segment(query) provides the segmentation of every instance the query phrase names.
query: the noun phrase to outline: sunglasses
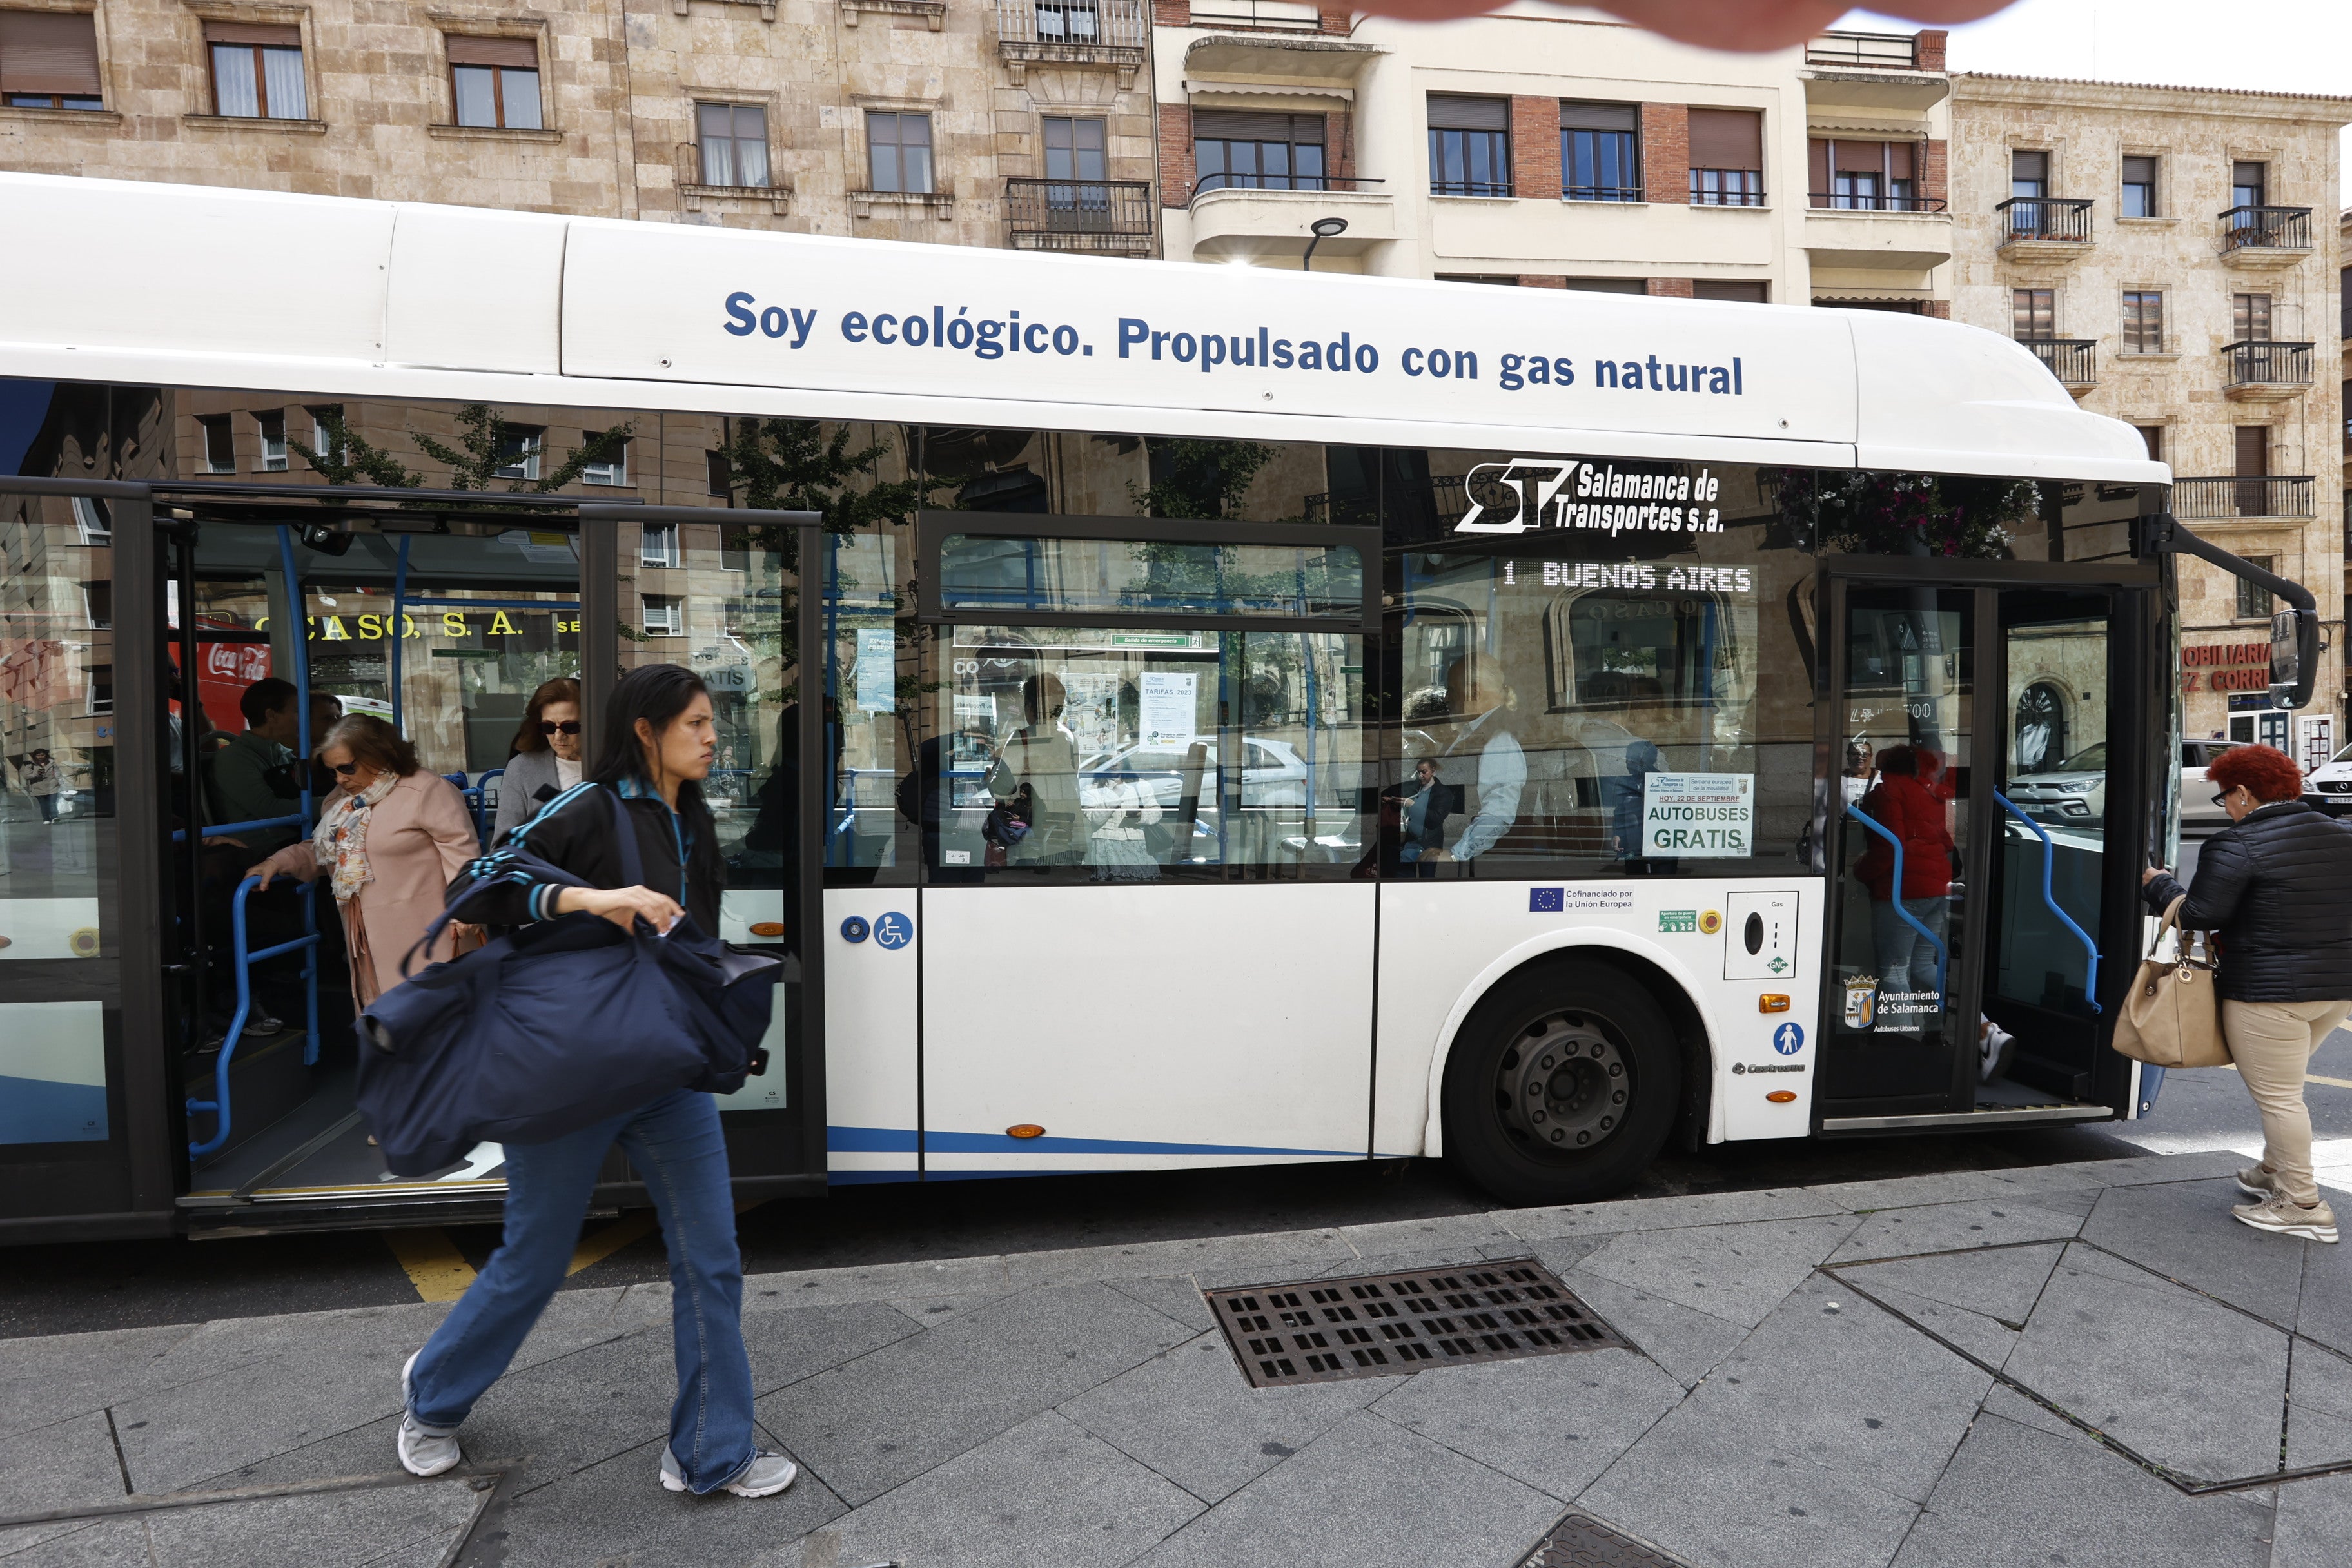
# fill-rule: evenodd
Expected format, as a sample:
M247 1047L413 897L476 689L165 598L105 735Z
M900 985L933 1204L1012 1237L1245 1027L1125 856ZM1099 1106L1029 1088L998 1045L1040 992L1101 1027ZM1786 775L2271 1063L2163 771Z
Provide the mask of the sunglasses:
M541 721L538 726L541 734L552 736L559 733L566 735L577 735L582 732L583 726L579 721Z
M341 764L329 764L332 772L339 776L349 777L355 773L360 764L355 761Z

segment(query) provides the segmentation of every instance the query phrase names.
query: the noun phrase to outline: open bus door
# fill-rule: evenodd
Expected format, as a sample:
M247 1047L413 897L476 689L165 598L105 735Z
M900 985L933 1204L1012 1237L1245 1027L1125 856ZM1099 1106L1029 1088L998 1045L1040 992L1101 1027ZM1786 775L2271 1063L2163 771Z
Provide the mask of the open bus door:
M583 681L586 755L594 756L597 718L617 676L642 662L680 662L706 675L721 714L722 754L707 790L730 869L720 936L784 952L768 1072L720 1103L736 1185L746 1196L824 1190L822 943L814 942L821 858L798 852L818 834L822 800L798 787L801 757L815 754L816 717L790 700L794 649L816 646L794 570L814 514L577 503L563 497L226 484L81 485L18 481L41 499L6 501L54 532L110 507L114 627L47 642L112 645L109 813L35 836L15 792L0 796L0 834L24 876L0 882L0 910L28 937L1 952L0 1008L40 1030L55 1120L78 1117L72 1137L0 1137L25 1175L0 1200L0 1240L494 1220L504 1191L502 1151L490 1144L420 1180L391 1177L352 1106L355 1050L341 921L324 889L257 886L245 868L313 825L320 796L304 760L334 714L311 694L393 721L467 799L484 845L493 837L503 766L532 689L559 675ZM247 735L238 698L265 678L297 688L297 733L284 753ZM615 1150L595 1197L605 1208L646 1201L642 1182ZM90 957L47 954L52 924Z
M2157 571L2152 566L1873 561L1835 562L1824 573L1819 741L1838 766L1822 807L1832 898L1817 1116L1825 1133L2102 1120L2128 1113L2132 1064L2106 1047L2139 936L2138 869L2146 861L2146 827L2169 791L2165 651L2158 644ZM2015 1049L1988 1063L1983 1047L1989 1023L2014 1037Z

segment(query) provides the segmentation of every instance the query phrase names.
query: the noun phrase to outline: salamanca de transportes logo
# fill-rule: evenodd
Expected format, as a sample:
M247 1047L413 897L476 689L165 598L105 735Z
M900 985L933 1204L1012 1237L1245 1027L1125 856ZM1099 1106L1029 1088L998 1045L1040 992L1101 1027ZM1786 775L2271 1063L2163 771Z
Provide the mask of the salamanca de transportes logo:
M1543 527L1603 531L1612 536L1622 531L1720 532L1719 509L1708 504L1719 498L1721 480L1707 470L1666 473L1627 471L1612 463L1523 457L1477 464L1464 478L1470 506L1453 531L1515 534Z

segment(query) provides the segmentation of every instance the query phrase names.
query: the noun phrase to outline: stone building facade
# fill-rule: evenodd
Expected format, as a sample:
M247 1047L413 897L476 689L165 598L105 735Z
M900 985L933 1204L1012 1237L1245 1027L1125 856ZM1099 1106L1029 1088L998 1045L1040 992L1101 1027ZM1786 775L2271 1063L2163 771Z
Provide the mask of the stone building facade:
M2180 560L2185 734L2269 741L2308 759L2343 739L2343 443L2338 307L2338 129L2352 119L2352 99L1968 75L1952 78L1953 300L1956 318L2026 342L2085 407L2134 424L2175 474L2174 510L2191 529L2313 589L2331 643L2313 707L2296 719L2265 712L2268 598L2214 568Z
M1156 251L1153 132L1143 0L638 0L517 10L458 0L442 5L383 0L0 0L0 167L20 171L155 180L931 242L1149 256Z
M1689 49L1594 13L1528 5L1437 26L1366 16L1307 0L1154 0L1161 200L1170 258L1298 266L1317 220L1344 220L1345 229L1316 244L1317 268L1454 280L1945 312L1950 221L1945 210L1944 35L1829 34L1802 48L1747 57Z

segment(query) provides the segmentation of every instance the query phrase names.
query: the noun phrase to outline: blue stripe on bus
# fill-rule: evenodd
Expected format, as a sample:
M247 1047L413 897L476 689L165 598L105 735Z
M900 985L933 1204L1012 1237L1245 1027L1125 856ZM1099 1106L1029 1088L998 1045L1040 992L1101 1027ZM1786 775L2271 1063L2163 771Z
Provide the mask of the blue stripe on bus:
M1244 1155L1325 1158L1363 1158L1363 1152L1274 1147L1054 1137L1014 1139L1003 1134L932 1131L920 1136L921 1150L930 1154L993 1153ZM919 1137L914 1130L835 1126L828 1128L827 1143L830 1152L916 1153Z

